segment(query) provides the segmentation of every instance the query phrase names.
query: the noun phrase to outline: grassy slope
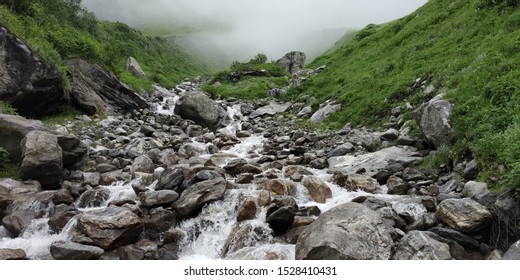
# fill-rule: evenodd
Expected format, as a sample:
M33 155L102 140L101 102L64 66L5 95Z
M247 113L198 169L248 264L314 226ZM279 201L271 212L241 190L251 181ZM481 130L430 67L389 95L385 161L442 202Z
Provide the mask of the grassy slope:
M33 1L19 0L26 5L16 9L6 1L0 2L0 25L6 27L14 34L23 40L46 60L58 65L64 74L67 70L63 65L63 59L78 57L85 59L92 63L96 63L113 72L121 79L137 90L142 89L150 89L153 83L159 83L169 88L185 78L204 74L208 72L202 63L193 58L178 46L158 37L146 36L122 23L105 22L96 20L93 14L81 9L70 0L37 0ZM143 79L136 78L124 69L129 56L136 57L149 79Z
M516 6L518 1L500 0L431 0L411 15L381 26L369 26L358 33L340 47L316 59L309 67L316 67L324 64L328 65L327 71L301 86L293 89L287 95L293 99L305 94L315 97L314 106L328 99L338 99L343 105L343 110L332 117L326 125L339 128L349 121L356 124L375 125L385 120L391 107L409 102L416 106L425 101L420 92L411 90L411 84L419 77L431 77L431 81L440 91L448 93L448 98L456 104L453 125L456 131L456 142L451 151L452 157L458 158L472 154L477 158L482 169L479 179L491 182L498 178L497 187L511 187L520 189L520 72L520 9Z

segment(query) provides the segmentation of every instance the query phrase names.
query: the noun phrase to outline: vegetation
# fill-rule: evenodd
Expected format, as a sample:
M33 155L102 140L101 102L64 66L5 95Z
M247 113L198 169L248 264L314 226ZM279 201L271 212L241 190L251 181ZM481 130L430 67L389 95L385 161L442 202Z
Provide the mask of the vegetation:
M46 60L57 65L66 78L66 69L62 60L69 58L81 58L100 65L104 68L115 73L120 79L129 84L136 90L145 89L151 89L152 83L159 83L167 87L171 87L186 78L208 73L202 63L198 62L186 53L179 47L163 38L147 36L123 23L98 21L93 14L81 7L81 0L0 0L0 26L4 26L12 33L19 37L41 56ZM135 57L147 75L148 79L134 78L125 68L129 56Z
M438 89L436 93L445 92L448 99L456 105L452 123L456 132L455 143L449 152L444 147L432 160L437 163L439 158L450 158L459 162L468 157L476 157L482 171L479 179L494 183L495 189L512 187L520 191L520 69L520 11L517 0L463 0L459 1L431 0L411 15L384 25L370 25L355 35L347 39L343 45L318 58L309 65L310 69L324 64L328 67L323 73L300 86L292 89L286 94L288 98L294 99L301 95L308 95L316 98L315 105L330 99L338 100L343 106L342 110L329 118L327 126L338 128L349 122L354 124L375 125L386 120L390 109L408 102L416 107L433 96L424 96L423 89L411 87L417 78L422 78Z
M211 84L203 86L203 89L217 98L223 98L232 97L242 99L260 99L269 97L269 90L286 87L289 81L289 75L282 67L277 64L272 62L268 63L268 57L264 54L258 54L247 63L243 63L236 61L231 64L229 71L224 71L217 73ZM237 81L229 78L232 74L251 72L259 73L265 70L265 75L245 75Z
M5 114L11 115L15 115L17 114L15 109L9 104L5 102L1 101L0 102L0 113Z
M9 158L9 154L4 148L0 147L0 178L17 178L19 177L18 172L18 167L11 162Z

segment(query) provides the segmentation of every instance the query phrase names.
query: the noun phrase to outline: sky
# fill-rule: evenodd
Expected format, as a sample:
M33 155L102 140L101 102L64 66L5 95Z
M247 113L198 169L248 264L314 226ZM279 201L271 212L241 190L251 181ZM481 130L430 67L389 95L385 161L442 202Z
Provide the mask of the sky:
M409 14L427 2L427 0L145 0L83 0L83 5L103 19L126 22L134 27L164 21L174 21L178 24L201 27L208 30L201 35L219 49L227 50L228 54L236 55L238 59L244 59L258 53L264 53L275 60L291 50L301 50L314 53L323 51L336 41L348 30L361 28L372 23L378 24L387 22Z

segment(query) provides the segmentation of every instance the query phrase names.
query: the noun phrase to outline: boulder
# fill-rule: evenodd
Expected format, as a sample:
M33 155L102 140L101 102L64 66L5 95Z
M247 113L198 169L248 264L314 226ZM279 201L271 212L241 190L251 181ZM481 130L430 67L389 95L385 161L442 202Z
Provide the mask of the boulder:
M306 57L305 53L297 51L294 51L290 52L285 55L280 59L276 61L276 63L285 69L288 73L293 74L294 74L300 71L304 67L306 59Z
M57 67L44 61L25 44L17 38L10 36L5 28L0 27L0 71L1 75L0 82L0 100L5 101L10 104L15 108L18 114L27 117L40 117L52 114L66 97L61 73L58 71Z
M20 236L36 217L34 212L29 210L22 210L20 211L16 211L7 216L2 219L2 224L12 235L16 236Z
M83 245L78 243L70 242L56 242L51 245L50 250L51 256L56 260L95 260L99 258L104 253L103 249L95 246Z
M186 94L180 99L175 107L175 113L185 119L191 120L200 125L208 128L212 130L216 130L222 127L225 121L229 118L226 111L215 101L208 97L204 92L195 91Z
M66 169L74 166L79 163L83 162L85 158L88 154L89 146L83 142L77 137L73 135L58 135L58 143L62 149L63 165Z
M128 209L111 206L105 209L89 211L80 215L79 214L77 228L93 242L86 245L94 245L102 248L106 250L114 249L135 242L140 236L144 229L144 225L140 218Z
M26 260L27 258L26 252L24 250L20 249L16 249L0 248L0 261L3 260Z
M143 220L145 228L145 234L150 238L154 240L160 240L161 234L167 231L174 226L177 220L177 216L173 211L169 210L159 207L160 208L155 208L151 210L143 216Z
M309 194L314 201L318 203L325 203L327 199L332 197L332 192L331 190L325 182L314 176L306 176L303 182L304 187L309 191Z
M40 121L34 120L29 120L24 118L20 116L12 115L0 115L0 147L3 147L9 154L12 161L16 163L21 163L22 155L22 150L20 144L22 140L30 131L39 130L45 130L44 124Z
M340 186L344 187L350 191L362 191L375 194L377 193L381 193L382 189L378 182L374 179L369 176L358 174L351 174L346 176L340 173L336 173L334 177L336 181Z
M290 108L291 104L289 103L279 103L275 101L271 101L270 104L259 108L250 114L250 119L255 119L255 118L267 115L272 116L281 113L285 112Z
M468 198L462 199L448 199L441 202L438 207L437 212L438 218L452 228L465 233L473 233L483 229L489 225L492 219L492 214L484 206L473 200Z
M312 115L310 119L312 123L317 124L323 122L329 115L338 111L341 109L341 105L337 104L333 102L329 102Z
M110 192L111 193L109 189L105 187L99 187L97 188L88 190L81 194L80 198L79 196L78 207L81 208L99 207L101 206L107 201L110 196Z
M31 179L39 181L41 183L44 190L58 189L63 179L62 176L63 163L62 158L62 150L58 143L58 140L56 136L47 132L41 131L30 131L21 142L22 150L22 162L20 168L20 177L25 180Z
M147 156L143 155L136 158L132 164L130 168L132 173L138 172L147 173L153 173L155 168L155 166L152 160Z
M105 72L100 66L90 64L82 59L73 59L64 61L73 77L73 88L71 94L71 101L76 107L87 114L92 115L101 112L124 113L149 107L148 103L125 84L118 80L114 74Z
M493 194L489 191L487 184L482 182L468 181L464 186L462 193L465 197L470 198L482 204L486 205L486 204L494 202L494 198Z
M215 180L211 180L200 182L188 187L181 195L177 201L172 206L173 208L180 217L189 217L197 215L199 213L203 206L222 199L228 186L228 182L222 179L217 179Z
M390 259L393 245L390 228L385 225L379 214L362 205L355 203L348 203L343 205L338 206L319 216L317 220L307 227L297 240L296 247L296 260L302 260L386 260Z
M129 57L129 58L126 65L126 69L135 76L143 78L146 78L146 75L135 58L131 57Z
M334 157L343 156L348 154L349 153L354 151L355 149L354 145L350 143L346 143L346 144L341 145L331 150L328 154L328 156L329 158Z
M409 187L407 183L402 179L396 176L390 176L387 180L386 185L387 183L388 190L388 194L400 195L404 195L408 193Z
M140 202L143 207L152 208L162 206L168 206L172 204L179 198L179 194L172 190L160 190L158 191L144 192L139 194L139 198Z
M392 259L397 260L451 260L450 248L449 245L438 241L430 236L435 233L416 231L410 231L400 240Z
M270 237L269 231L263 227L252 223L236 223L232 228L230 233L223 246L222 251L222 257L225 257L243 248L255 245L260 241L268 241Z
M464 248L472 250L478 250L480 245L478 241L475 239L469 236L454 230L447 228L435 227L428 230L440 236L449 240L454 241L463 246Z
M443 99L444 95L442 94L437 96L428 102L423 104L421 107L414 112L414 117L428 142L434 146L439 147L443 145L451 145L453 134L453 130L450 124L450 119L453 109L453 105L449 102Z
M275 234L284 234L292 226L296 212L295 208L291 206L285 206L281 207L268 215L266 221L273 230Z
M288 180L276 179L272 179L264 183L263 190L266 190L271 192L277 195L284 196L291 196L296 194L297 186L297 184L293 182Z
M502 257L503 260L520 260L520 241L518 241L512 245L511 246Z
M168 168L161 173L159 180L156 187L156 190L174 190L180 186L184 180L185 176L185 171L181 168Z
M243 203L239 209L238 212L237 221L240 222L248 220L254 220L257 214L257 206L254 198L252 197L248 197Z

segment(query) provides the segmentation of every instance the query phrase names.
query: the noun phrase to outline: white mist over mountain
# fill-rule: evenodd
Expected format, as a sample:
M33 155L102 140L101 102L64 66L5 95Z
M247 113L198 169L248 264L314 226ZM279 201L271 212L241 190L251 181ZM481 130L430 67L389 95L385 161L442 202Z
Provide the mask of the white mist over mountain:
M259 53L264 53L275 60L291 50L301 50L307 52L312 57L332 46L347 30L360 29L370 23L383 23L407 15L427 2L427 0L300 0L149 0L84 0L83 5L102 19L125 22L137 28L164 23L169 23L192 27L202 31L198 34L192 34L197 42L210 51L220 50L232 59L245 60Z

